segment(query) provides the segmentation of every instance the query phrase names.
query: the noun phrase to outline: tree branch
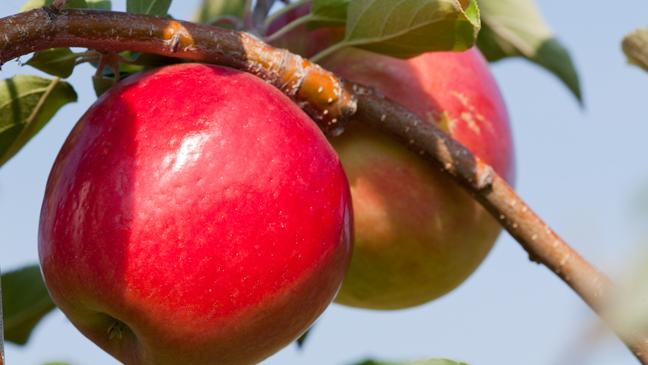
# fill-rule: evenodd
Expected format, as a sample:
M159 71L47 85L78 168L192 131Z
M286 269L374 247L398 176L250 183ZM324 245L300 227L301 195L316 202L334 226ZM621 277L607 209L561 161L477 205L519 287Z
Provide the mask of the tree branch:
M547 225L514 191L511 186L488 165L475 156L463 146L435 125L425 122L409 111L361 86L353 86L358 98L358 119L389 133L434 165L438 166L471 194L524 248L532 261L545 265L568 285L609 325L614 329L619 337L640 361L644 365L648 364L648 342L642 334L624 332L605 312L615 292L612 282L572 248Z
M70 10L58 11L42 8L0 19L0 64L27 53L53 47L83 47L115 52L130 50L228 66L252 73L273 84L297 102L324 130L334 134L341 131L346 121L355 113L360 121L390 133L408 147L448 174L469 192L488 210L527 251L531 259L546 266L563 280L597 313L613 327L612 321L605 316L605 306L613 294L613 286L609 279L598 271L567 244L542 221L495 171L433 124L424 121L404 108L376 94L372 90L359 85L345 84L331 73L301 57L269 46L249 34L202 25L141 15L102 11ZM639 335L616 332L643 364L648 365L648 341Z
M334 75L309 61L284 50L273 48L249 34L216 27L136 14L87 10L60 10L48 8L40 8L0 19L0 65L13 58L39 50L56 47L86 47L105 52L117 52L130 50L223 65L252 73L271 83L297 102L325 131L332 133L343 127L342 121L347 120L355 111L356 104L352 94L344 88L344 84Z

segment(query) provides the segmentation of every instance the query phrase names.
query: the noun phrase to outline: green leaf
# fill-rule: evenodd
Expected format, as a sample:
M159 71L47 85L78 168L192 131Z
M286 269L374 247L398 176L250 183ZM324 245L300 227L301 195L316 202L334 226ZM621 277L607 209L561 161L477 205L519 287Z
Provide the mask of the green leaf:
M648 333L648 287L647 283L648 275L648 244L643 243L645 245L628 257L627 256L625 271L616 279L615 292L610 295L610 301L606 302L605 312L610 322L621 336L626 336L626 338L636 338L637 334L643 337Z
M0 82L0 167L18 152L54 115L64 105L77 100L77 95L71 85L59 79L49 79L33 76L19 75Z
M89 9L106 10L111 10L111 0L85 0Z
M69 77L72 73L76 64L77 55L67 48L54 48L35 53L34 55L26 64L49 74L65 78Z
M301 28L305 26L309 29L314 29L320 27L329 27L333 26L338 28L345 27L347 18L347 11L350 0L314 0L311 2L297 2L287 6L271 15L265 22L266 27L264 31L270 34L266 41L283 48L281 43L283 37L294 38L294 30ZM304 36L305 34L303 29L297 32ZM339 39L335 41L331 40L331 42L338 43ZM322 49L328 45L322 44Z
M26 11L45 6L50 6L53 0L29 0L21 7L20 11ZM87 8L88 6L85 0L67 0L65 8Z
M306 341L310 334L313 329L313 327L311 327L299 337L296 341L297 346L300 350L303 349L304 346Z
M83 9L85 8L103 10L111 10L111 0L67 0L65 8L76 8ZM19 9L22 11L26 11L45 6L50 6L54 0L29 0Z
M224 16L233 16L243 18L246 0L203 0L198 12L194 18L197 22L204 23L210 23L219 17Z
M104 77L100 75L101 76L94 76L92 77L93 87L98 98L100 96L108 90L117 83L115 79L113 78L108 77Z
M648 72L648 28L641 28L643 29L638 29L624 37L622 44L623 50L627 58L629 63L638 66Z
M127 0L126 6L129 13L137 13L158 16L166 16L171 4L171 0Z
M3 274L1 283L3 294L2 298L4 310L5 339L18 344L25 344L28 340L33 329L43 317L56 307L51 300L41 276L40 270L37 265L33 265L11 272Z
M407 362L386 362L371 360L366 360L357 364L358 365L468 365L468 364L445 359L429 359L427 360L422 360Z
M508 57L523 57L537 64L551 72L563 82L580 102L582 99L579 78L571 57L565 48L555 37L543 18L534 1L535 0L479 0L482 23L482 30L478 38L478 46L489 61L495 61Z
M313 27L337 25L345 25L347 18L347 13L350 0L313 0L309 16L309 26Z
M474 44L479 28L479 12L475 0L405 0L397 1L389 0L355 0L348 5L345 40L321 53L320 57L337 49L353 46L396 57L407 58L429 51L452 50L465 50Z

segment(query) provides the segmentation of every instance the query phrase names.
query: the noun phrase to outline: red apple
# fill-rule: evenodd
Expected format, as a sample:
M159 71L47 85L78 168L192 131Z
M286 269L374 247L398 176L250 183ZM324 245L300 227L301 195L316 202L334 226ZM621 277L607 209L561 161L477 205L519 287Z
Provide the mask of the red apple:
M421 158L387 136L363 126L362 121L352 121L346 132L332 142L340 156L351 185L355 230L354 250L350 268L336 301L347 305L377 309L396 309L422 304L446 294L460 284L477 268L491 248L501 229L499 225L478 203L440 171L433 169ZM326 60L323 65L341 76L375 88L414 112L429 123L436 123L511 182L513 174L513 151L507 113L498 89L481 54L473 49L462 53L428 53L409 60L401 60L358 50L343 51Z
M350 255L350 200L348 184L336 154L316 126L292 101L257 77L222 67L183 63L129 78L102 96L79 121L59 153L49 179L42 208L39 235L39 251L43 274L52 298L79 330L123 363L132 364L250 364L260 361L297 338L330 303L340 286Z
M446 294L464 281L482 262L501 230L497 222L466 193L442 173L433 169L418 156L387 136L363 126L362 121L352 121L344 135L331 141L339 154L350 181L354 211L354 249L351 265L336 302L352 306L376 309L398 309L422 304ZM430 123L437 123L474 153L493 166L497 172L511 181L513 176L513 151L507 112L499 91L484 59L476 48L460 53L442 52L425 54L409 60L402 60L349 48L322 61L322 65L344 78L374 87L388 97L402 104ZM344 33L344 28L320 28L309 33L301 26L275 40L274 44L308 57L340 40ZM267 30L271 33L310 11L307 3L277 17Z

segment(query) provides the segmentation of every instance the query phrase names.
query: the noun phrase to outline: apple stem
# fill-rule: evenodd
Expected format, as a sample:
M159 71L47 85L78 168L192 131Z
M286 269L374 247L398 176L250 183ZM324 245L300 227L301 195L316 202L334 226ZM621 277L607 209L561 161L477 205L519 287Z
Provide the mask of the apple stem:
M311 57L310 56L311 61L316 62L316 63L336 52L342 49L349 47L348 43L344 41L343 41L336 43L323 50Z
M253 13L253 0L245 0L244 13L243 12L244 29L254 32L254 28L255 28L254 24Z
M293 10L312 0L300 0L291 3L287 2L284 3L288 3L282 8L276 11L271 14L266 18L263 26L264 28L264 34L267 29L273 22L284 14Z
M252 14L254 27L258 34L262 36L265 29L264 25L267 18L272 8L276 2L276 0L257 0Z
M282 37L288 33L296 28L309 22L312 18L308 15L296 19L270 35L265 37L265 43L271 43Z
M612 297L614 287L609 279L595 268L545 224L495 171L434 124L426 122L403 107L375 93L372 89L356 84L345 83L331 73L301 57L272 47L249 34L214 27L143 15L104 11L64 10L54 12L46 8L39 8L0 19L0 64L14 58L36 51L54 47L84 47L116 52L129 50L228 66L254 74L274 85L294 100L325 130L340 130L355 112L357 122L363 122L391 134L410 149L421 155L435 167L445 172L482 204L523 247L532 259L546 266L566 283L605 321L614 329L614 323L605 313L605 307ZM618 325L616 331L620 338L632 351L642 364L648 365L648 338L622 331Z

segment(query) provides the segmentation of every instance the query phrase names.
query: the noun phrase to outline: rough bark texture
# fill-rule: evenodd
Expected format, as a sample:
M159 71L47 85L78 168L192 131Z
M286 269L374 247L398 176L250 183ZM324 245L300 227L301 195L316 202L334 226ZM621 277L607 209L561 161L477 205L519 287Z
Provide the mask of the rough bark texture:
M565 282L597 313L607 321L603 308L612 294L613 285L607 277L598 271L545 224L492 168L481 161L460 144L432 124L425 123L411 112L359 85L346 85L331 73L301 57L269 46L247 33L231 31L209 26L147 16L113 12L78 10L55 10L43 8L0 19L0 63L31 52L53 47L86 47L104 51L119 51L130 50L228 66L252 73L273 84L291 97L315 119L324 130L334 134L342 131L345 122L356 112L373 127L389 132L414 151L426 156L430 163L444 171L474 196L508 231L525 249L532 260L545 265ZM642 364L648 364L648 340L626 333L618 333Z

